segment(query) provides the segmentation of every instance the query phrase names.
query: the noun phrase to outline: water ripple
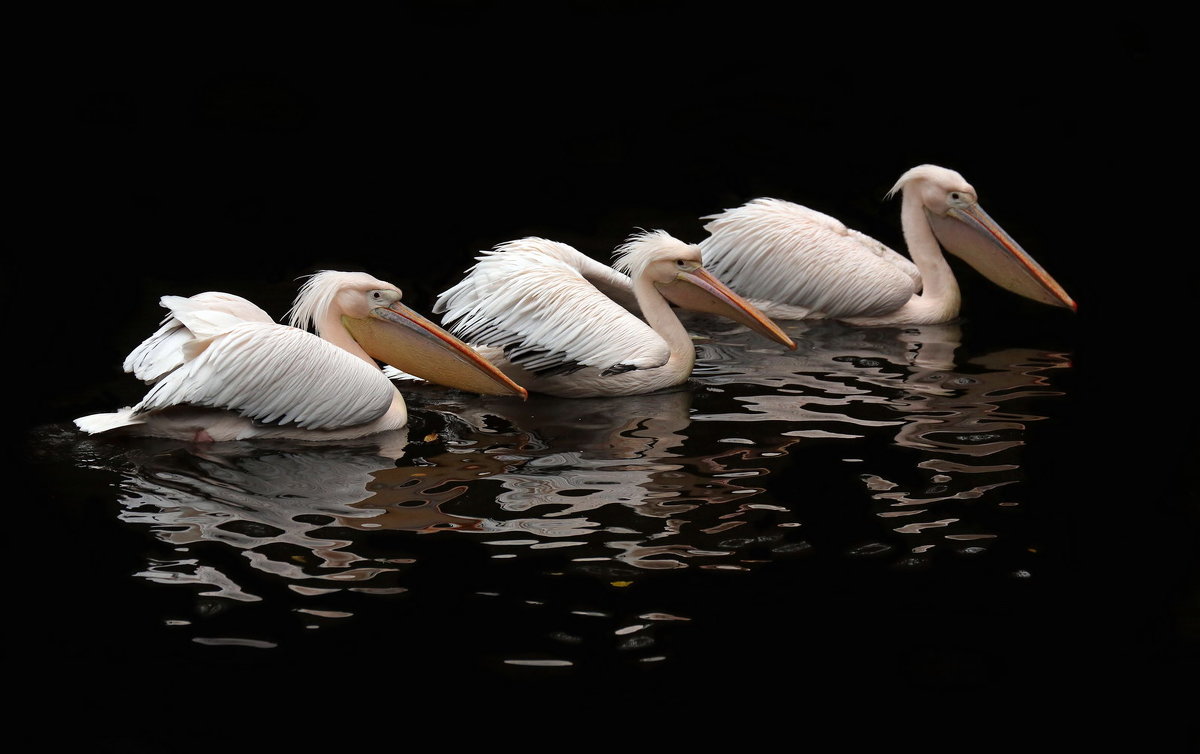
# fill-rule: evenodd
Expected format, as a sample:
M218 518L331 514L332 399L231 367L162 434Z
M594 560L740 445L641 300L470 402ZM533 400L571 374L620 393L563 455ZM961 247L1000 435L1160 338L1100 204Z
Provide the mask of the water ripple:
M205 599L244 606L285 604L297 620L351 621L360 610L345 599L402 599L421 592L420 567L438 558L429 537L478 545L489 568L533 568L550 582L567 574L594 580L599 589L623 589L653 575L686 572L742 574L828 548L807 521L827 503L794 480L813 452L846 468L822 468L819 473L855 486L871 527L838 557L881 560L901 568L922 568L939 548L977 554L1007 535L993 511L1017 505L1026 427L1057 392L1053 373L1071 366L1066 355L1008 348L956 363L962 332L954 326L855 329L831 323L786 323L799 348L794 352L763 347L742 329L696 337L699 360L692 382L676 390L645 396L589 400L477 398L414 390L410 431L339 447L231 443L202 449L179 443L140 441L115 448L91 439L74 449L79 467L117 472L120 521L150 534L163 548L136 575L149 582L192 589ZM640 610L638 620L575 604L551 604L563 622L585 615L610 625L615 651L656 650L638 661L659 661L666 656L654 636L667 625L686 626L691 619L666 605ZM574 659L536 649L504 658L505 663L547 668L571 666ZM557 646L594 643L587 631L551 630ZM1028 573L1020 563L1006 566L1009 572Z

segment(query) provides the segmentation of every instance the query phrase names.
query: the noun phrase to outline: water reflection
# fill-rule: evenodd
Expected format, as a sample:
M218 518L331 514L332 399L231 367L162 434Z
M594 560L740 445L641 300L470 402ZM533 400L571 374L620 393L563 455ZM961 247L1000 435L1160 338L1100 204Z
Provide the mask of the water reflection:
M712 334L696 339L701 360L692 383L672 393L605 399L447 397L441 390L410 390L414 424L405 432L338 447L235 443L206 448L152 440L117 447L91 441L80 450L84 462L119 472L120 519L148 530L164 546L137 576L156 583L189 585L204 597L243 604L293 598L307 616L338 617L349 612L317 609L303 600L339 592L394 595L412 588L418 537L471 537L494 563L535 558L545 572L589 574L610 585L642 574L691 568L742 571L811 552L807 515L814 505L860 505L874 528L862 530L863 551L890 551L896 564L913 565L941 546L969 553L1006 534L994 511L1018 504L1010 491L1021 479L1022 433L1054 395L1053 372L1070 366L1066 355L1020 349L997 350L957 363L962 334L956 326L861 329L829 323L787 323L799 347L794 353L763 345L741 329L700 321ZM830 458L831 449L841 468L824 473L852 480L860 499L814 502L800 485L775 481L816 450Z
M420 437L391 437L385 446L326 447L231 443L208 447L148 439L122 448L109 462L120 471L121 520L150 528L158 539L183 550L200 542L240 549L251 567L288 580L294 588L318 589L353 583L356 589L385 582L410 561L357 553L360 532L399 531L422 534L451 532L484 536L497 557L514 557L522 550L570 548L573 563L614 562L653 570L732 557L728 532L756 516L772 515L782 527L791 522L786 507L764 499L764 490L752 482L769 471L753 461L780 456L791 440L780 437L774 449L717 442L715 453L684 456L692 391L598 401L571 401L537 396L525 402L465 403L414 411L423 425ZM235 584L236 577L189 556L155 562L140 575L153 580L206 585L208 594L247 602L258 598Z
M572 548L572 562L616 562L644 569L665 569L698 566L740 567L732 530L748 525L756 531L770 529L780 549L788 549L787 537L780 530L796 526L787 508L771 498L757 480L770 472L765 460L783 458L791 439L780 437L752 448L718 439L698 452L691 450L693 389L651 395L576 402L536 396L526 403L499 401L459 411L458 415L471 425L500 427L505 441L499 456L512 465L490 479L498 486L486 497L474 496L463 509L479 511L482 528L510 535L492 542L511 557L518 548Z
M1028 349L1005 348L957 362L963 332L958 324L888 328L847 328L831 322L789 322L788 331L800 346L792 358L761 349L738 348L737 340L705 346L705 384L732 392L740 410L696 415L693 420L721 422L769 422L782 436L815 439L887 436L900 451L847 460L861 463L864 488L875 502L874 515L893 522L893 532L906 535L901 547L910 553L924 553L939 543L977 542L997 537L964 503L983 500L999 506L1016 505L1002 496L1005 488L1021 480L1020 452L1028 423L1043 419L1030 401L1063 395L1052 387L1052 372L1071 367L1068 355ZM753 386L771 388L765 394Z

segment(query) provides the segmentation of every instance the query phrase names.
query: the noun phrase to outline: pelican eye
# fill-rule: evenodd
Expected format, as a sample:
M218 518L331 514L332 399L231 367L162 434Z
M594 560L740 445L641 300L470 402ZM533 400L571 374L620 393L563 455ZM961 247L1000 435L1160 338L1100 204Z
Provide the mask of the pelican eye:
M951 204L962 206L971 204L976 200L973 194L969 192L959 191L952 191L948 193L948 199Z
M399 300L400 296L398 292L384 289L369 290L368 297L372 305L389 305L395 301Z

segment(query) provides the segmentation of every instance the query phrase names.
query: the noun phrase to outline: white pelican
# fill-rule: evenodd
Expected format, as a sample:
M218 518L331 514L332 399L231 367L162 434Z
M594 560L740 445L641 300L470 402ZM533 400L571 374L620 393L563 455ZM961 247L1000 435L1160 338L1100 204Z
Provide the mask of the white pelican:
M408 409L398 390L377 364L376 359L432 382L478 393L525 396L527 392L439 326L400 303L401 290L366 273L323 271L307 279L289 312L289 325L274 323L265 311L241 297L215 291L190 297L164 296L160 303L170 311L158 330L130 353L123 368L153 386L138 405L112 413L90 415L75 420L77 427L91 434L112 431L202 442L270 438L322 441L351 439L406 426Z
M793 349L796 345L778 327L702 268L700 249L658 230L634 235L616 251L616 271L594 262L567 245L534 236L505 243L483 253L462 281L440 294L434 308L449 328L516 381L533 391L564 397L587 397L643 394L681 384L690 376L696 357L691 338L667 302L732 318ZM619 291L626 275L644 321L589 282L585 273L605 277Z
M905 172L885 198L902 191L901 223L911 260L875 240L818 211L778 199L759 198L740 207L704 217L710 235L700 243L708 269L768 315L781 319L832 318L859 325L938 324L958 317L961 301L958 283L941 250L942 245L993 282L1010 291L1045 304L1076 309L1076 305L1061 286L979 207L975 190L957 172L933 165L921 165Z

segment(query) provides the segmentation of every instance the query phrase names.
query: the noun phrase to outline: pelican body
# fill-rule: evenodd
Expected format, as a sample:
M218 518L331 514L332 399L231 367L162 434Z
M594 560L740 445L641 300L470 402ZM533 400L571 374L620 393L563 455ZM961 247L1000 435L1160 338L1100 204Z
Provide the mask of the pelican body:
M643 394L679 385L690 377L696 358L691 337L670 307L672 303L725 316L793 349L795 345L777 326L702 268L700 249L660 231L638 233L617 250L615 269L604 266L565 244L534 237L503 243L483 253L461 282L439 295L433 309L453 333L472 345L503 372L532 391L566 397L589 397Z
M975 189L957 172L933 165L920 165L905 172L886 196L902 195L901 216L903 233L910 258L820 212L779 199L759 198L737 208L704 217L710 235L699 243L710 270L767 315L781 319L833 318L857 325L938 324L957 318L961 305L960 288L941 248L957 255L994 283L1014 293L1053 306L1077 309L1065 290L979 206Z
M526 395L524 390L439 326L400 303L400 289L364 273L323 271L308 278L289 313L290 324L275 323L267 313L243 297L221 292L206 292L191 297L165 296L159 302L169 311L158 330L132 351L124 362L124 369L152 386L138 405L112 413L85 416L74 421L79 428L91 434L113 432L209 442L269 438L315 441L345 440L401 428L407 425L408 411L402 396L378 365L377 359L418 377L451 387L487 394Z

